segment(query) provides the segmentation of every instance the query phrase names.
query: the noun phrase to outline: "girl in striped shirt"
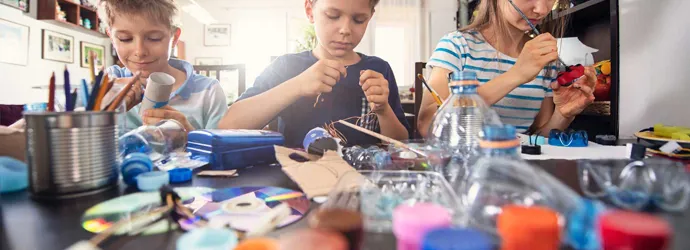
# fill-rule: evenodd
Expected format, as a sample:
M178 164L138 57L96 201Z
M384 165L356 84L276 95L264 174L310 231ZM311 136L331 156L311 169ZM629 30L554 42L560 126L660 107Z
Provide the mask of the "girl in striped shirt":
M594 101L593 91L596 81L595 70L591 67L586 68L585 75L570 87L561 87L555 81L559 69L554 62L558 58L557 41L551 34L563 35L564 23L563 18L549 24L540 25L543 20L551 20L551 8L556 4L568 6L569 0L513 0L516 6L525 13L531 22L539 27L542 34L532 39L526 34L532 29L508 0L481 0L478 6L478 12L469 26L458 31L452 32L441 39L428 63L432 68L429 82L442 98L449 97L448 76L450 72L463 70L476 71L481 85L478 90L479 95L498 113L503 122L517 127L520 132L540 133L547 136L551 129L564 130L585 107ZM426 136L433 116L437 107L431 95L425 91L419 115L418 126L421 135Z

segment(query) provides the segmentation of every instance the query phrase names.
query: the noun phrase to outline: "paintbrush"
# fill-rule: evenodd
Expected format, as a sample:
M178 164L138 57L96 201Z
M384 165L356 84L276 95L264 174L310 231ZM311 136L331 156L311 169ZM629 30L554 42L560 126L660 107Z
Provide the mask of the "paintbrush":
M423 84L428 90L439 106L443 104L443 102L436 91L431 88L425 80L422 74L418 74L417 77L421 80Z
M428 155L416 149L412 148L405 144L399 141L378 133L372 131L358 126L356 125L343 120L339 120L338 122L346 126L371 136L379 139L382 141L392 144L396 146L413 152L419 155L424 157L428 157Z
M95 65L94 59L95 61L95 54L93 51L89 51L89 59L88 57L89 63L89 72L90 70L91 83L92 85L96 84L96 80Z
M107 106L106 111L113 111L117 109L122 103L128 93L139 78L141 74L140 72L137 72L132 78L125 86L109 105Z
M508 0L509 2L521 16L528 24L531 28L533 33L534 33L534 36L537 36L541 34L538 30L525 14L517 7L512 0ZM560 57L558 57L558 62L564 66L567 70L568 66L568 65L564 63Z

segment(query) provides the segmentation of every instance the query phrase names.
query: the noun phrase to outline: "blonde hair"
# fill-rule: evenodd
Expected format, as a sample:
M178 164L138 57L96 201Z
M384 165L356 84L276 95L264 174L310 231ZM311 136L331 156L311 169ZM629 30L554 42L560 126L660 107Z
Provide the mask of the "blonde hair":
M372 9L372 10L377 6L380 1L381 0L370 0L370 6ZM318 1L316 0L310 0L312 4L314 4Z
M100 0L99 16L108 29L110 28L115 21L115 17L118 15L128 15L139 14L165 25L169 25L172 31L174 31L181 27L181 23L179 15L179 9L173 0Z

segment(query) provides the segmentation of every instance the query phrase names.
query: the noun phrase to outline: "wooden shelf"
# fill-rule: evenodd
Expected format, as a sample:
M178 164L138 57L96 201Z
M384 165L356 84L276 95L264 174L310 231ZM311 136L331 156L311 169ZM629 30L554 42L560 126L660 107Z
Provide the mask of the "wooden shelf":
M603 14L608 14L608 10L609 2L608 0L590 0L580 4L566 10L554 13L553 19L557 19L563 17L577 13L582 14L590 18L594 19L598 19Z
M43 1L38 1L38 12L37 19L49 22L73 30L91 35L102 37L108 37L104 34L99 32L100 21L98 18L97 12L92 8L78 4L68 0L45 0ZM78 24L83 18L89 19L92 25L91 30ZM60 20L55 7L60 6L61 10L65 12L66 16L66 20Z

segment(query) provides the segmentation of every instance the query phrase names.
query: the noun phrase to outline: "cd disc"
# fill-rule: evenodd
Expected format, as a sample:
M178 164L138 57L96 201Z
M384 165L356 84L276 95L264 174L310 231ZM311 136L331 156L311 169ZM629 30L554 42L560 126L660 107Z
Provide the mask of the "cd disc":
M289 206L291 211L290 215L278 223L278 227L282 227L297 221L305 215L309 208L310 204L309 200L304 193L288 189L273 187L240 187L222 189L197 197L191 202L185 202L185 205L195 212L194 214L208 220L210 225L228 225L237 230L245 231L249 231L258 226L257 223L258 219L265 214L271 211L271 209L283 203ZM195 221L189 220L178 221L183 229L188 230L195 228Z
M157 192L140 192L123 196L103 202L87 210L82 218L82 225L85 230L94 233L98 233L107 229L122 218L130 218L134 215L141 212L147 212L161 206L160 194ZM140 228L141 224L146 224L154 221L159 218L154 217L144 218L138 221L133 221L125 225L114 234L120 235L135 231L142 231L142 234L148 235L166 232L168 229L168 223L161 221L152 225L147 228ZM194 197L199 197L203 194L214 191L216 189L201 187L184 187L173 189L181 196L181 200L185 200L192 205L195 201Z

